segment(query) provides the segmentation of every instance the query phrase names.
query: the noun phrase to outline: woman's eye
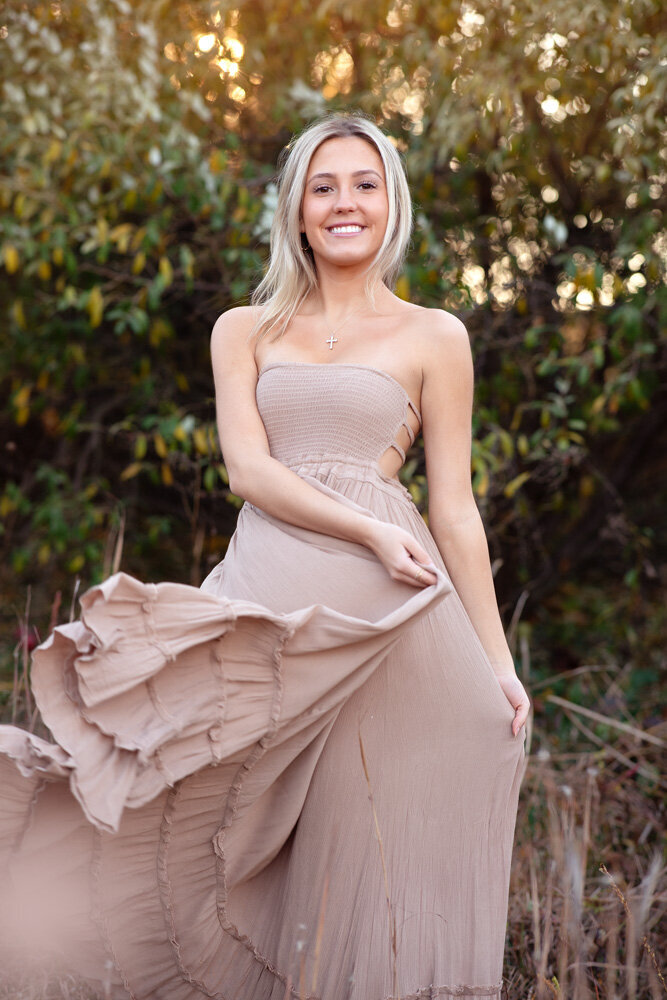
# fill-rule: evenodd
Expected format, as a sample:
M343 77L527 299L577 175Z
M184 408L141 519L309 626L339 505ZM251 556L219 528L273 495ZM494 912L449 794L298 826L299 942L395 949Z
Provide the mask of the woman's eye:
M365 190L372 190L376 188L376 184L370 181L365 181L360 184L361 188Z
M331 190L330 186L328 185L319 185L314 188L314 193L325 193Z

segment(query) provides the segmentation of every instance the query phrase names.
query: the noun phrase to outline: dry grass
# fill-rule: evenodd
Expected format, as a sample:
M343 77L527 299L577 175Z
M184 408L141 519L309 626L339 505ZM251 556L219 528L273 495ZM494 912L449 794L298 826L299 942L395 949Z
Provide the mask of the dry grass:
M661 722L659 693L642 696L641 721L626 696L633 665L604 664L580 668L566 676L530 682L527 649L521 649L525 675L534 700L535 713L528 743L528 765L522 788L514 849L505 964L507 1000L667 1000L667 920L667 871L664 854L666 781L660 770L667 738L667 723ZM90 1000L95 996L74 978L53 972L31 973L0 959L0 1000ZM5 719L40 732L40 721L29 693L29 648L31 632L28 606L15 656L4 713ZM562 680L569 698L553 693ZM50 622L58 616L55 604Z

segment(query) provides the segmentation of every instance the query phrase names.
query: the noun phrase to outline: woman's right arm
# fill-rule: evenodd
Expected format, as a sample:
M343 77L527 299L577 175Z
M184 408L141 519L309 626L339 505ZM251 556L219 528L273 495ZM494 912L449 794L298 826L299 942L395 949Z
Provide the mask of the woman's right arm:
M374 551L394 579L420 586L435 582L435 575L425 572L418 583L415 578L415 562L431 564L430 557L416 539L399 527L382 522L353 510L316 489L270 455L266 432L256 405L255 394L258 374L249 334L253 324L253 311L249 308L237 308L224 313L214 325L211 341L212 366L215 381L217 422L220 442L232 492L271 515L295 525L362 544Z

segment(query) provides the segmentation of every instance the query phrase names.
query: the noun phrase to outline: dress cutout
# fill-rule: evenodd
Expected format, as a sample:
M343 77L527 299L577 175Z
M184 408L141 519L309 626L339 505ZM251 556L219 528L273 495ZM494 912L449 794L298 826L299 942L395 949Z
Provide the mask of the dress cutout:
M174 584L145 585L121 572L83 595L81 621L59 627L34 654L33 688L53 744L10 726L0 727L0 871L2 936L56 953L112 1000L408 1000L455 996L500 1000L512 840L524 758L523 737L510 734L514 715L447 573L433 539L404 487L378 465L415 408L396 379L368 365L282 363L265 365L257 384L257 401L274 457L336 500L411 531L439 567L436 584L421 590L392 581L370 549L288 524L245 503L225 558L198 589Z

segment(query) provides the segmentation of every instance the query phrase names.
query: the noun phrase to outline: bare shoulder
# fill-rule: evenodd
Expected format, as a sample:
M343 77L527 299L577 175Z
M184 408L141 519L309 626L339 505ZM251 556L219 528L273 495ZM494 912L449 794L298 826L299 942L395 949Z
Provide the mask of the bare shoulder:
M220 315L214 325L211 336L211 354L214 370L240 373L245 372L248 376L257 374L254 348L256 340L251 334L261 313L261 307L241 306L231 308Z
M227 344L231 346L237 341L246 341L260 314L258 307L248 306L239 306L228 309L219 316L212 329L212 342L219 345Z
M470 341L467 329L463 322L446 310L430 308L417 308L411 315L411 332L416 353L420 360L424 379L434 374L442 376L444 370L453 375L460 375L463 370L468 370L471 363Z

